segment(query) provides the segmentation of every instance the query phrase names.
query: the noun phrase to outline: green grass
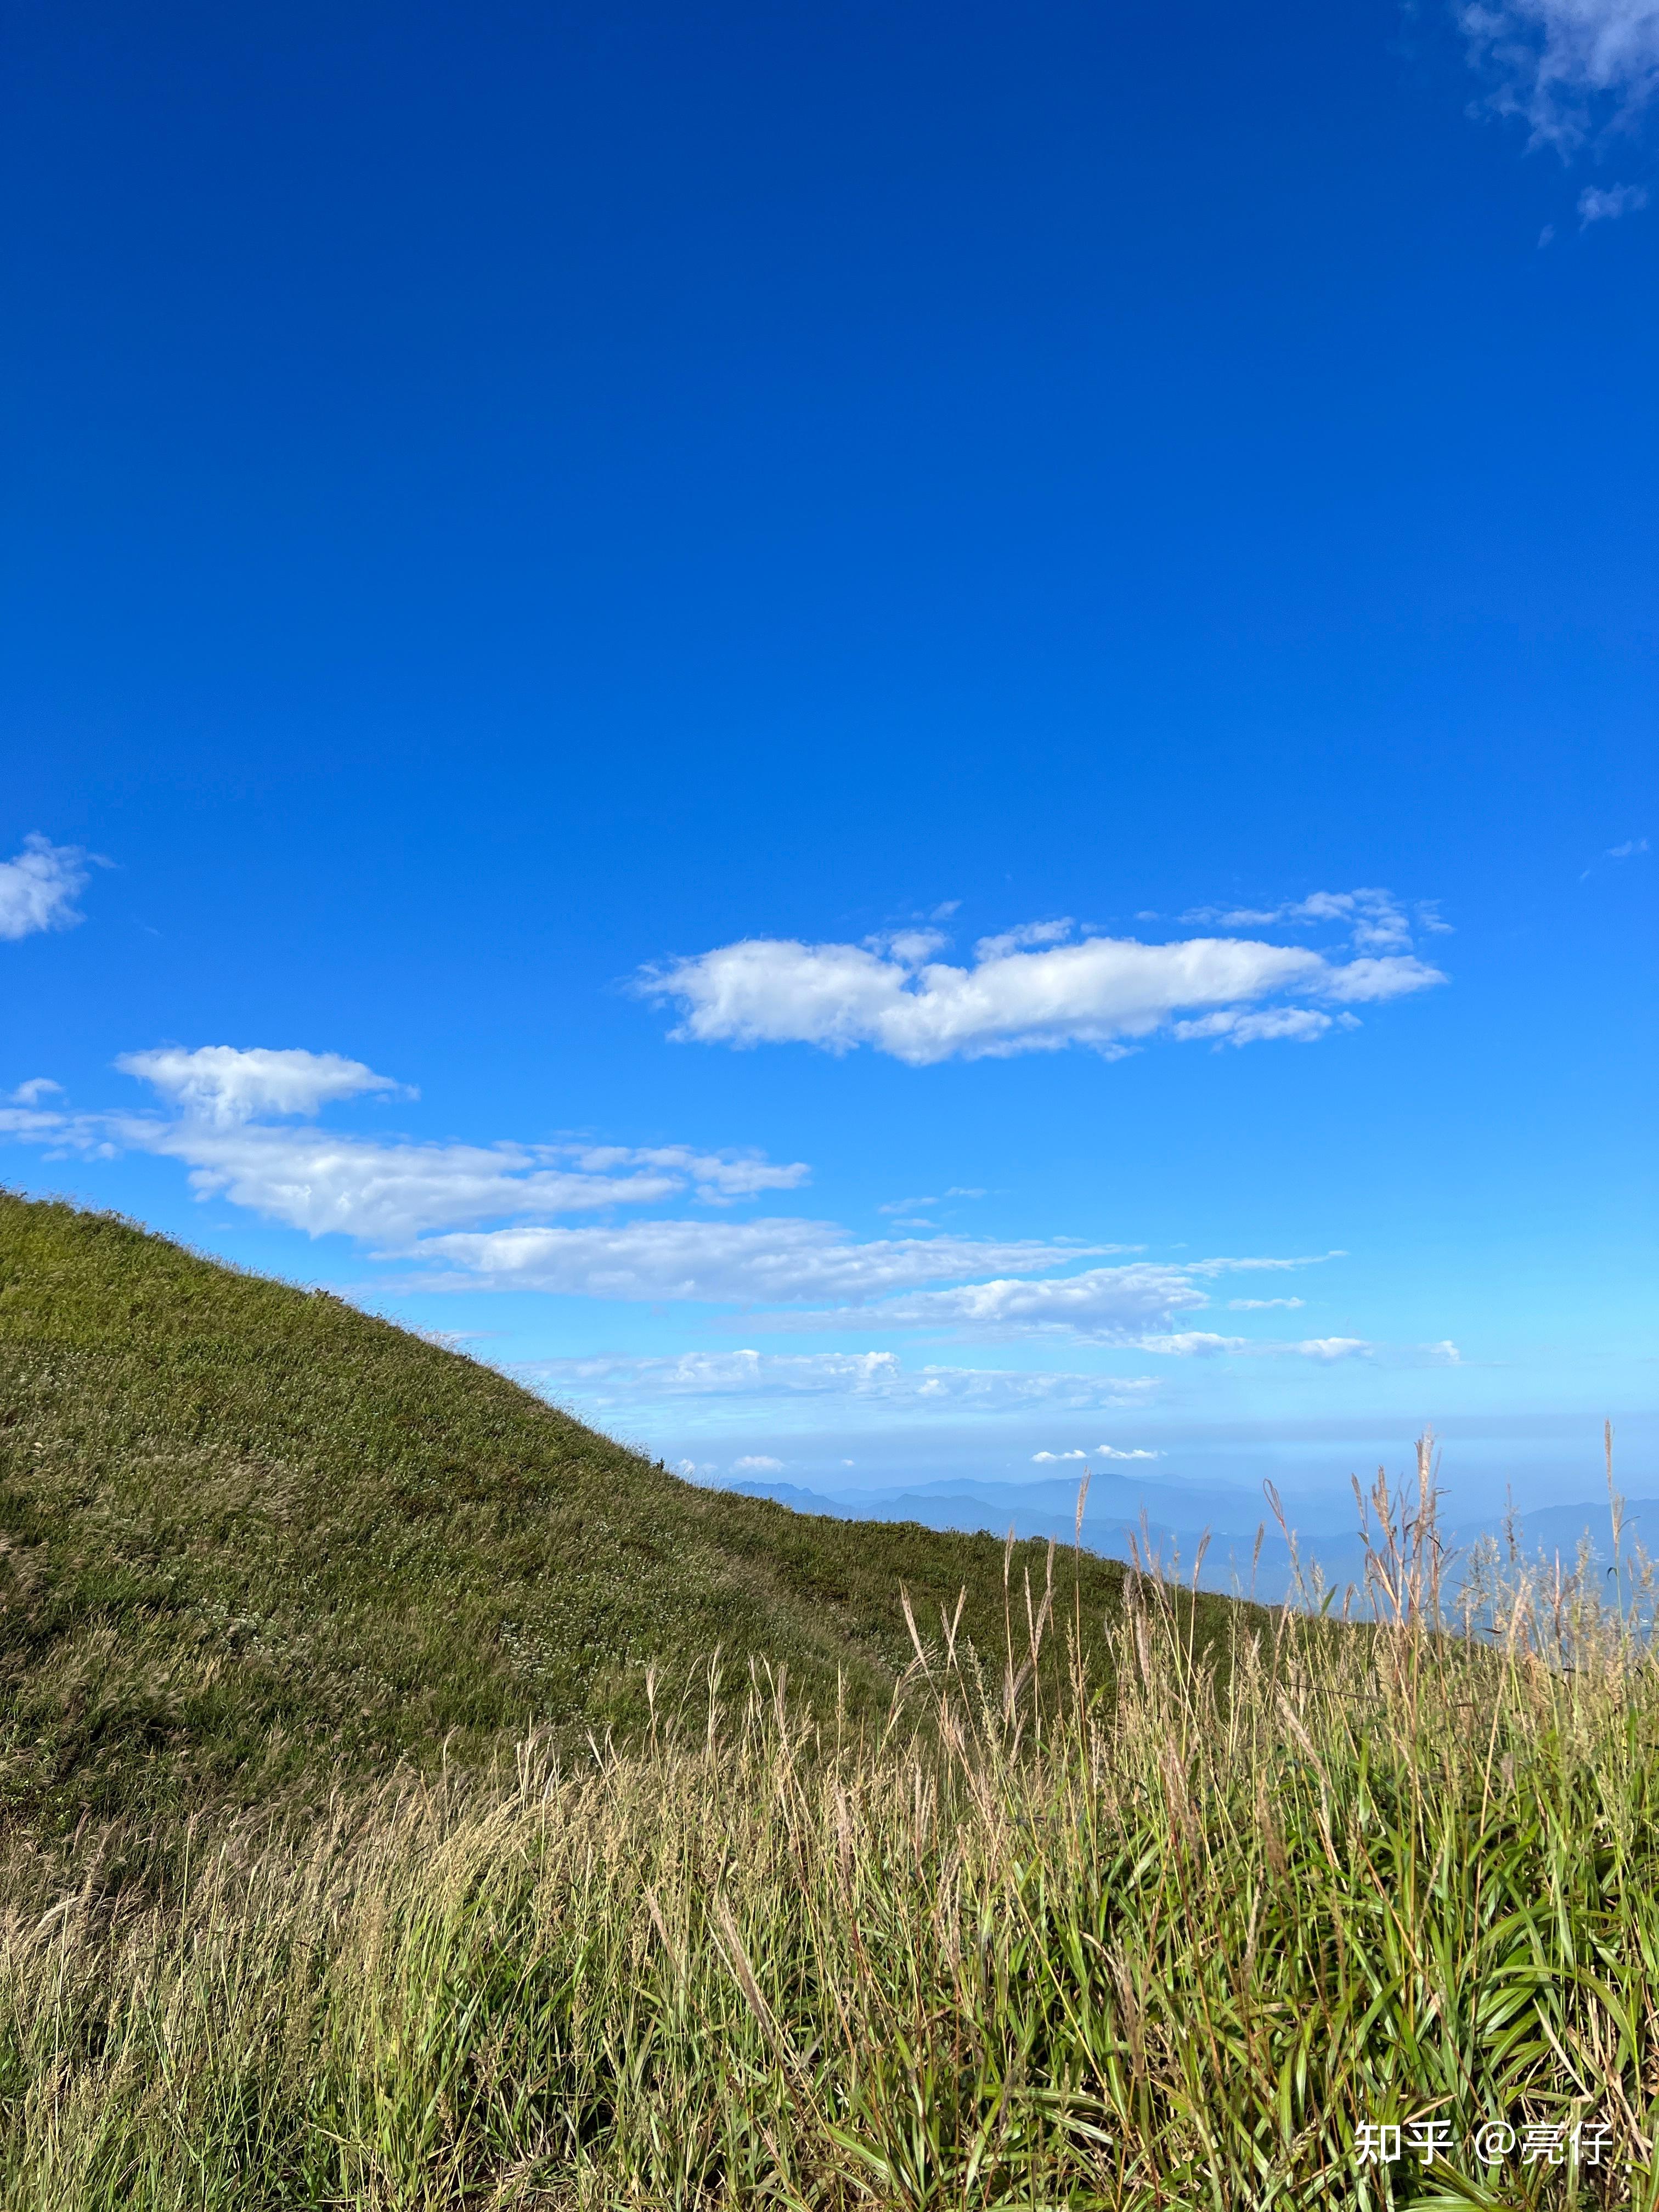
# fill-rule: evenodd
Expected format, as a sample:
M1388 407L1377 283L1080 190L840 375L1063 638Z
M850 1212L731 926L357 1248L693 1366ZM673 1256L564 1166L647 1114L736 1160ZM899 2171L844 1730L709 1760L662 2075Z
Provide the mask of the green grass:
M1659 1680L1647 1635L1652 1577L1609 1603L1600 1573L1535 1583L1516 1559L1481 1561L1460 1625L1442 1620L1431 1497L1378 1498L1370 1626L1189 1601L1162 1581L1062 1558L1046 1611L1046 1556L914 1532L804 1522L685 1489L478 1370L330 1304L216 1269L116 1223L19 1206L8 1218L7 1643L11 1818L0 1832L0 2212L1175 2212L1400 2206L1659 2207ZM558 1672L532 1689L501 1629L566 1585ZM735 1653L787 1646L792 1676L738 1664L712 1698L697 1656L710 1630ZM1443 2130L1444 2154L1364 2162L1365 2127ZM697 1700L642 1699L649 1650L705 1686ZM1599 2163L1572 2162L1564 2146L1586 2124L1606 2127ZM1560 2130L1562 2160L1522 2157L1527 2130ZM1498 2123L1516 2148L1489 2166L1474 2137ZM581 1729L613 1710L638 1722L585 1744Z
M455 2212L460 2208L898 2209L1088 2207L1106 2212L1271 2207L1653 2205L1659 2096L1659 1695L1642 1647L1570 1599L1565 1629L1527 1595L1508 1608L1497 1649L1461 1646L1411 1617L1368 1636L1334 1634L1288 1615L1240 1635L1223 1688L1164 1587L1146 1582L1120 1622L1112 1686L1030 1678L1016 1706L925 1636L912 1683L933 1701L929 1729L836 1737L756 1697L694 1736L672 1732L573 1772L528 1739L510 1773L349 1791L307 1829L245 1819L198 1828L188 1867L159 1886L110 1877L112 1839L3 1867L9 1906L0 1945L0 2204L29 2212L257 2212L296 2206ZM1570 2130L1606 2122L1601 2162L1481 2161L1474 2138L1487 2124ZM1448 2154L1366 2166L1361 2129L1443 2127Z
M817 1713L884 1714L910 1651L900 1590L929 1621L966 1590L965 1635L1000 1650L1004 1626L1004 1547L990 1539L797 1516L773 1504L696 1489L557 1411L493 1370L322 1296L224 1268L118 1219L0 1194L0 1807L38 1826L230 1795L250 1803L338 1765L382 1772L399 1758L475 1765L533 1728L568 1747L647 1720L647 1668L659 1706L706 1703L711 1657L739 1680L762 1658ZM1091 1636L1121 1598L1121 1569L1086 1558L1076 1564ZM1044 1547L1017 1547L1013 1587L1044 1572ZM1212 1633L1226 1608L1206 1601L1200 1617Z

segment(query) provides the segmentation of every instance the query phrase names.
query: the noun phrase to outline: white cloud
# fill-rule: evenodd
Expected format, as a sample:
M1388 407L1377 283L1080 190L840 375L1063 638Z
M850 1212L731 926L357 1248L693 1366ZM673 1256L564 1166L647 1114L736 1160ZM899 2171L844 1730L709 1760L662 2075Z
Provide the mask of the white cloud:
M712 1152L679 1146L633 1148L570 1143L544 1146L441 1144L372 1139L256 1121L254 1114L308 1114L330 1098L397 1088L390 1079L340 1055L210 1048L129 1054L117 1064L156 1086L175 1108L172 1116L140 1113L78 1114L37 1111L44 1078L24 1088L34 1095L0 1115L0 1129L15 1138L93 1157L137 1150L180 1161L198 1197L218 1196L313 1236L337 1232L404 1254L431 1232L513 1217L530 1220L659 1202L691 1192L714 1206L803 1182L805 1164L774 1164L750 1152Z
M1141 1340L1147 1330L1167 1328L1174 1314L1207 1304L1206 1296L1182 1266L1141 1261L1054 1279L1024 1280L1005 1277L886 1300L878 1310L883 1325L945 1327L957 1333L1006 1336L1060 1332L1086 1340L1118 1345Z
M1295 1341L1254 1340L1201 1331L1186 1331L1159 1338L1146 1336L1139 1340L1139 1349L1177 1357L1210 1357L1232 1355L1303 1358L1326 1364L1349 1358L1370 1356L1373 1347L1367 1340L1350 1338L1311 1339Z
M975 959L981 963L997 960L1012 953L1063 942L1073 933L1077 926L1070 917L1047 921L1019 925L1002 933L981 938L974 946Z
M897 1226L933 1228L933 1222L925 1218L926 1210L937 1207L943 1202L953 1200L979 1200L987 1194L982 1188L951 1187L943 1194L943 1201L938 1195L922 1195L881 1203L875 1209L877 1213L890 1219Z
M216 1195L315 1237L333 1232L407 1251L428 1231L509 1215L544 1217L658 1202L684 1189L682 1179L660 1170L610 1175L583 1172L561 1164L560 1148L384 1142L311 1130L253 1125L228 1128L187 1121L171 1123L131 1115L106 1124L125 1146L183 1161L198 1195Z
M1310 1008L1283 1008L1253 1013L1225 1009L1196 1020L1175 1024L1172 1033L1178 1041L1212 1040L1217 1047L1267 1041L1314 1042L1333 1026L1333 1017ZM1353 1017L1342 1018L1351 1024Z
M748 1348L735 1351L698 1351L668 1356L603 1356L540 1361L514 1370L526 1379L604 1405L686 1399L794 1400L828 1396L891 1410L944 1413L963 1409L984 1415L1038 1407L1079 1413L1143 1403L1159 1387L1153 1377L927 1365L908 1369L890 1352L774 1354Z
M1221 1258L1176 1263L1138 1262L1057 1277L1054 1269L1115 1249L1037 1242L998 1243L941 1235L858 1242L833 1222L773 1218L740 1223L669 1218L593 1227L517 1226L426 1237L403 1253L422 1265L410 1288L528 1290L605 1298L743 1304L760 1308L743 1325L761 1331L920 1329L993 1340L1047 1336L1176 1354L1260 1347L1247 1340L1172 1330L1173 1317L1208 1305L1204 1283L1220 1273L1316 1265L1319 1258ZM991 1279L949 1281L997 1268Z
M1499 112L1525 120L1534 146L1550 144L1567 155L1599 126L1628 122L1659 90L1659 0L1472 0L1457 9L1460 23L1469 42L1471 58L1491 80L1490 104Z
M1190 1330L1140 1338L1140 1349L1176 1358L1214 1358L1224 1354L1246 1352L1255 1348L1249 1339L1206 1331Z
M738 1474L750 1473L775 1474L782 1471L785 1464L782 1461L767 1455L744 1455L732 1462L732 1471Z
M36 933L73 927L83 919L73 902L89 880L88 855L80 847L56 846L37 832L26 836L21 850L10 860L0 863L0 939L16 940Z
M359 1062L332 1053L319 1054L301 1049L240 1048L222 1045L189 1049L170 1047L120 1055L115 1063L118 1069L145 1082L186 1114L219 1127L234 1127L262 1114L313 1116L325 1103L368 1093L403 1093L403 1086Z
M1277 1272L1321 1262L1312 1258L1218 1258L1178 1262L1138 1261L1060 1276L1027 1270L1038 1279L998 1278L886 1297L865 1309L767 1316L754 1326L802 1328L830 1325L915 1328L945 1332L952 1337L1000 1340L1055 1335L1114 1347L1144 1349L1181 1356L1261 1348L1249 1340L1175 1328L1176 1316L1207 1307L1210 1295L1202 1285L1221 1273L1267 1270Z
M1229 1310L1237 1311L1300 1309L1305 1302L1299 1297L1287 1297L1280 1298L1237 1298L1228 1301Z
M1084 1266L1134 1249L1062 1240L994 1240L938 1233L860 1241L836 1222L789 1217L641 1219L566 1225L556 1216L659 1204L692 1190L715 1205L800 1182L807 1170L748 1153L585 1144L477 1146L376 1139L252 1117L313 1111L328 1098L386 1090L392 1080L339 1055L212 1048L131 1054L120 1064L160 1088L173 1112L81 1114L43 1105L57 1086L35 1078L0 1109L0 1133L68 1154L101 1158L136 1150L179 1161L198 1197L217 1196L313 1235L342 1232L409 1268L403 1287L530 1291L610 1300L700 1303L762 1308L744 1326L761 1329L930 1329L961 1338L1054 1337L1175 1356L1279 1352L1329 1360L1370 1348L1356 1339L1267 1345L1182 1325L1207 1307L1217 1277L1318 1264L1318 1258L1236 1257ZM911 1402L1111 1404L1139 1386L1115 1379L1022 1377L936 1367L903 1374L891 1354L760 1355L700 1354L633 1370L634 1386L664 1389L880 1392ZM597 1388L622 1370L582 1370Z
M21 1084L8 1096L8 1103L27 1108L37 1107L47 1097L62 1094L62 1085L50 1079L35 1077Z
M658 1219L606 1227L561 1228L526 1225L429 1237L417 1249L422 1261L444 1272L428 1279L434 1284L553 1291L608 1298L775 1304L837 1299L861 1303L917 1285L992 1268L1034 1273L1072 1261L1091 1248L1035 1241L999 1243L944 1236L856 1242L836 1223L775 1217L744 1222ZM884 1304L854 1318L886 1323L895 1309Z
M1589 880L1603 863L1609 861L1617 862L1647 854L1650 850L1650 840L1644 836L1631 838L1605 851L1582 872L1579 878L1581 883Z
M1413 934L1405 908L1393 893L1380 888L1361 888L1346 893L1316 892L1303 899L1265 908L1212 907L1190 909L1181 918L1187 922L1208 922L1231 929L1270 927L1309 927L1325 923L1347 931L1357 951L1383 953L1409 949ZM1435 913L1437 901L1419 905L1419 923L1425 927L1445 929Z
M1155 1450L1139 1449L1123 1450L1102 1443L1091 1451L1079 1449L1073 1449L1057 1453L1043 1450L1032 1455L1034 1464L1100 1460L1116 1462L1153 1461L1163 1455Z
M1332 1017L1306 1000L1346 1005L1386 1000L1444 981L1443 975L1399 947L1410 942L1402 911L1386 892L1325 893L1271 914L1227 917L1238 922L1339 923L1352 938L1358 957L1335 959L1309 946L1234 937L1197 937L1161 945L1096 935L1062 944L1070 922L1042 923L980 940L970 968L929 959L914 939L860 945L750 939L645 972L636 985L641 995L679 1007L677 1039L740 1046L797 1041L839 1054L866 1043L913 1066L1085 1045L1115 1057L1158 1032L1240 1043L1269 1038L1313 1039L1332 1027Z
M1462 1356L1457 1345L1452 1340L1443 1340L1425 1347L1431 1361L1437 1364L1459 1365L1463 1364Z
M1629 212L1639 211L1648 205L1649 195L1645 187L1638 185L1620 185L1606 189L1587 186L1581 191L1577 204L1581 229L1598 221L1616 220Z
M810 1169L805 1163L778 1164L753 1151L698 1152L683 1146L635 1148L591 1146L543 1148L570 1159L583 1173L603 1174L620 1166L656 1170L669 1177L672 1190L690 1186L703 1203L721 1204L774 1191L798 1188L810 1180Z

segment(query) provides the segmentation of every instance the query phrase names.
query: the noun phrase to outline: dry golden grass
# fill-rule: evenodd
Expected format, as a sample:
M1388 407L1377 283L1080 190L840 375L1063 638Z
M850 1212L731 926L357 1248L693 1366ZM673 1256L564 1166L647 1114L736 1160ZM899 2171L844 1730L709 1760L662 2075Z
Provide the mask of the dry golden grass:
M1370 1625L1235 1613L1231 1646L1207 1651L1169 1583L1146 1574L1109 1623L1086 1623L1083 1593L1010 1574L1006 1646L980 1650L947 1607L915 1620L912 1661L884 1724L812 1720L763 1668L706 1700L696 1731L661 1714L625 1754L599 1744L574 1764L533 1735L493 1780L446 1774L343 1791L309 1827L247 1818L198 1826L187 1854L154 1856L121 1828L52 1856L13 1853L0 1966L0 2204L30 2212L273 2207L1017 2207L1652 2204L1659 2096L1659 1686L1647 1639L1648 1580L1608 1601L1592 1577L1540 1581L1518 1561L1490 1559L1447 1625L1431 1501L1378 1493ZM1366 2163L1364 2129L1435 2125L1449 2154ZM1075 1656L1089 1627L1109 1638L1113 1668L1043 1668L1039 1645ZM1474 2134L1497 2122L1517 2131L1515 2154L1486 2164ZM1559 2130L1560 2160L1522 2156L1526 2130ZM1572 2130L1606 2127L1601 2160L1570 2156Z

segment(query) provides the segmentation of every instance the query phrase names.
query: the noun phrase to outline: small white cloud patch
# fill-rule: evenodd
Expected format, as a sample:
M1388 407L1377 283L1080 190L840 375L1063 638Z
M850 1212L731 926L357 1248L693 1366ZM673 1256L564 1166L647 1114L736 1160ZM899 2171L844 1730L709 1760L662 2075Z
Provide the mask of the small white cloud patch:
M89 881L89 855L79 847L55 845L38 832L26 836L21 850L10 860L0 863L0 939L17 940L35 933L72 927L84 919L73 902Z
M1638 211L1647 207L1649 196L1645 186L1620 184L1607 190L1588 186L1580 193L1577 205L1582 229L1595 222L1617 219L1628 213Z
M1043 1450L1032 1455L1034 1464L1099 1460L1115 1462L1144 1462L1155 1460L1163 1455L1158 1451L1141 1449L1122 1450L1108 1444L1100 1444L1090 1451L1079 1448L1057 1452Z
M240 1048L222 1045L189 1049L173 1046L119 1056L116 1067L147 1083L180 1109L220 1127L237 1126L258 1115L313 1116L325 1103L368 1093L403 1092L404 1087L360 1062L333 1053L314 1053L305 1049Z

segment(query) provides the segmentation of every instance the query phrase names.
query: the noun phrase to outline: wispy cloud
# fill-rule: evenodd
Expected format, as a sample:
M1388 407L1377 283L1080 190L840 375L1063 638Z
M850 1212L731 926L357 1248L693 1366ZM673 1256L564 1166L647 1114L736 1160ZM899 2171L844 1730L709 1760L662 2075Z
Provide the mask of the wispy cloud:
M1608 188L1586 187L1581 191L1577 204L1582 229L1598 221L1615 220L1630 212L1638 211L1648 206L1649 196L1646 187L1638 185L1620 185Z
M909 1368L892 1352L775 1354L749 1348L653 1357L594 1357L539 1361L514 1370L540 1386L599 1404L624 1406L678 1399L784 1401L830 1397L896 1411L984 1415L1035 1408L1082 1413L1142 1404L1159 1388L1156 1378L1042 1370L1034 1371L928 1364Z
M1030 1280L1005 1276L886 1300L878 1308L883 1326L948 1329L951 1334L1007 1337L1052 1334L1113 1345L1140 1341L1149 1330L1167 1331L1177 1314L1207 1305L1208 1296L1187 1267L1137 1261L1127 1265L1094 1268L1061 1278Z
M1627 840L1605 851L1581 873L1580 881L1585 881L1605 862L1620 862L1650 854L1650 840L1645 836Z
M131 1115L106 1125L125 1146L180 1160L187 1166L191 1186L202 1196L222 1195L234 1204L315 1237L336 1232L402 1252L444 1226L515 1215L539 1218L655 1203L685 1190L684 1177L651 1165L629 1172L586 1172L559 1147L391 1142L259 1125L228 1130L187 1121L167 1123Z
M1365 1347L1343 1338L1275 1346L1194 1327L1223 1276L1317 1265L1314 1259L1224 1256L1166 1261L1121 1257L1134 1248L1065 1239L996 1239L936 1232L860 1239L835 1221L775 1215L735 1219L728 1207L805 1182L805 1164L776 1164L752 1152L582 1144L442 1144L329 1132L306 1119L329 1103L397 1091L394 1080L341 1054L212 1046L128 1054L119 1065L160 1091L167 1110L78 1113L58 1104L50 1079L34 1079L0 1109L0 1136L88 1158L137 1151L179 1162L198 1197L217 1197L313 1236L342 1233L397 1268L402 1289L532 1291L605 1300L733 1306L751 1310L745 1329L929 1331L954 1339L1048 1338L1182 1357L1273 1351L1330 1359ZM817 1364L779 1355L764 1371L776 1389L899 1389L891 1358L846 1353ZM759 1353L744 1353L726 1370L696 1366L656 1370L656 1388L669 1392L723 1370L759 1388ZM902 1385L917 1401L969 1394L982 1385L933 1369ZM613 1218L690 1196L717 1210L711 1217ZM561 1216L612 1216L574 1224Z
M74 903L88 882L91 857L80 847L55 845L37 832L26 836L21 850L9 860L0 862L0 939L16 940L37 933L72 927L84 919Z
M810 1173L805 1163L781 1164L745 1151L706 1152L686 1146L623 1147L582 1144L444 1144L349 1135L255 1116L310 1116L328 1103L374 1093L410 1095L397 1082L340 1054L210 1046L190 1051L178 1047L125 1055L117 1065L161 1092L171 1113L43 1111L46 1079L27 1085L0 1115L0 1134L92 1157L141 1151L181 1162L198 1197L216 1196L314 1237L335 1232L404 1255L440 1231L510 1218L530 1221L660 1202L689 1194L715 1206L801 1186Z
M46 1078L34 1078L19 1084L6 1097L7 1103L28 1109L37 1108L50 1097L61 1095L63 1087L54 1080Z
M1160 1338L1148 1335L1139 1340L1138 1349L1176 1357L1207 1358L1225 1355L1302 1358L1326 1364L1354 1358L1370 1358L1376 1348L1366 1340L1344 1337L1284 1340L1250 1339L1203 1331L1181 1331Z
M982 1199L987 1194L982 1188L950 1187L941 1195L922 1195L889 1201L878 1205L875 1210L877 1213L893 1221L896 1226L932 1227L933 1224L923 1218L929 1210L952 1200Z
M1040 1240L999 1243L942 1235L857 1241L836 1223L793 1218L768 1218L740 1222L670 1218L580 1228L523 1226L427 1237L417 1250L430 1286L532 1289L608 1298L796 1305L836 1300L831 1320L908 1288L994 1269L1035 1273L1074 1261L1091 1248ZM898 1319L884 1302L855 1316L863 1321ZM794 1326L816 1326L816 1319L800 1315Z
M1372 887L1346 892L1316 892L1303 899L1267 908L1200 908L1188 910L1182 917L1182 921L1211 923L1230 929L1267 927L1307 929L1322 925L1336 925L1349 935L1356 950L1374 953L1408 950L1413 941L1413 921L1405 904L1388 890ZM1447 927L1438 915L1438 902L1418 902L1414 909L1417 928L1433 933L1445 933Z
M1314 1340L1290 1346L1182 1328L1179 1322L1211 1305L1207 1284L1225 1273L1284 1270L1319 1264L1318 1258L1220 1258L1180 1262L1140 1261L1060 1275L1035 1268L1018 1279L1008 1275L873 1298L860 1308L768 1316L755 1324L772 1329L830 1327L926 1331L958 1340L1006 1341L1048 1338L1182 1357L1264 1350L1296 1351L1310 1357L1340 1356L1318 1350ZM1319 1345L1349 1344L1358 1340L1321 1340Z
M1352 1019L1352 1006L1384 1002L1445 981L1443 974L1411 953L1406 912L1384 891L1318 894L1289 907L1219 915L1225 927L1335 926L1349 942L1340 953L1233 935L1192 937L1161 944L1087 933L1073 940L1071 921L1035 923L979 940L969 965L939 960L939 933L903 933L859 945L749 939L646 971L635 985L641 995L678 1008L676 1039L747 1047L767 1042L805 1042L837 1054L866 1044L913 1066L1085 1046L1114 1058L1162 1032L1179 1040L1235 1044L1273 1039L1309 1042Z
M1568 155L1595 132L1627 123L1659 92L1659 0L1472 0L1456 10L1474 63L1489 82L1488 104L1498 112L1525 121L1534 146L1550 145Z

